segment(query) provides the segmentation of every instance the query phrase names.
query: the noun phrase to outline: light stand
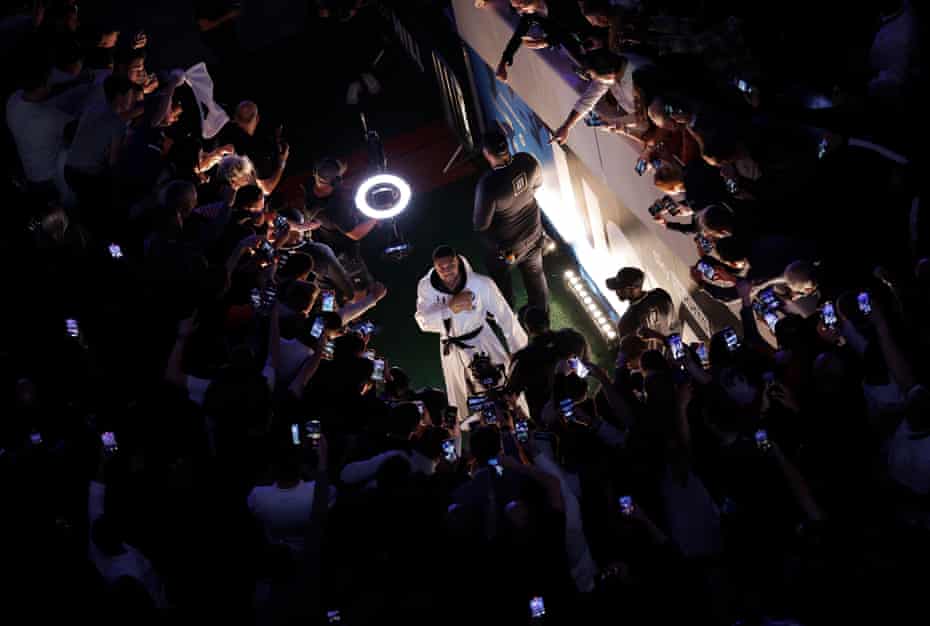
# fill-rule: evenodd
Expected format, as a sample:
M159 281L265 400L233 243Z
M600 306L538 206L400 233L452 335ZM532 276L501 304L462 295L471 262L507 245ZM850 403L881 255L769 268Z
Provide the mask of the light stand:
M364 181L356 191L355 202L358 209L368 218L379 220L391 220L392 230L392 239L383 252L383 257L396 261L406 258L413 249L402 235L396 217L406 209L412 196L411 188L402 178L387 172L387 161L382 142L378 133L368 128L367 120L364 113L360 113L361 120L368 152L369 165L374 170L374 174Z

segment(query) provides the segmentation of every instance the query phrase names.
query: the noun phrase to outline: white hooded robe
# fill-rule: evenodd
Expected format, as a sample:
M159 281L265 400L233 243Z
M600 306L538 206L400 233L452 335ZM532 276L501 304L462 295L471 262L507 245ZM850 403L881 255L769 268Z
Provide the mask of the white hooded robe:
M468 262L460 256L460 271L466 272L466 282L463 288L475 294L475 309L454 314L447 304L454 296L435 289L431 279L435 270L431 269L419 282L417 300L416 320L422 331L439 333L443 341L449 337L462 337L482 326L481 334L465 342L470 348L463 348L453 345L447 356L440 342L440 352L449 405L458 407L460 419L470 414L467 405L469 390L467 380L471 378L469 367L475 354L487 353L494 365L503 365L508 373L510 368L510 357L487 321L488 313L492 315L504 335L511 355L527 345L528 339L512 310L491 278L474 272Z

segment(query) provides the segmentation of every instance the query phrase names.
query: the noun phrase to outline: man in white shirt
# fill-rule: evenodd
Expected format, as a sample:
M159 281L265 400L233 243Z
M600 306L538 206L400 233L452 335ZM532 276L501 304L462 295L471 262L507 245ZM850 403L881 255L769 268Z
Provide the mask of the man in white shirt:
M629 54L619 56L605 50L599 50L588 55L586 71L591 80L587 88L577 102L561 127L555 131L552 141L561 145L566 142L574 126L597 106L603 97L609 92L613 95L619 106L618 114L605 117L605 122L609 128L619 131L647 130L648 121L645 117L644 104L640 105L639 98L634 81L634 72L651 64L648 60L637 55Z
M271 543L284 545L296 552L302 552L305 546L305 538L313 507L315 482L301 480L301 454L303 449L298 446L293 446L279 456L275 472L275 481L271 485L254 487L248 497L247 502L250 511L262 525L267 539ZM330 507L334 502L336 491L331 486L329 497Z
M439 333L441 337L441 361L450 405L458 407L459 415L463 417L470 414L467 399L477 389L469 368L476 354L487 354L494 365L509 367L511 354L525 347L528 341L527 336L501 293L491 278L474 272L468 262L457 254L451 246L440 246L433 253L433 268L421 279L418 288L416 319L422 331ZM498 327L501 337L495 332L494 326Z
M46 65L36 68L26 76L24 89L12 93L6 104L6 120L16 145L18 153L27 181L38 190L54 194L55 190L53 180L56 174L58 157L63 147L65 126L74 118L57 107L48 85L49 69Z

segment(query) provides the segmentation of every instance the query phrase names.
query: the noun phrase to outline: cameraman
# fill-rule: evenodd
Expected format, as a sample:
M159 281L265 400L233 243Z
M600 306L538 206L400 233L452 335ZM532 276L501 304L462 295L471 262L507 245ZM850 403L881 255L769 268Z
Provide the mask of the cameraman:
M548 309L548 284L543 270L542 249L543 233L540 209L535 198L535 192L542 186L542 172L539 162L530 154L523 152L512 155L505 134L497 129L484 134L482 152L492 170L484 174L477 184L473 220L475 230L483 234L487 249L486 265L491 276L500 289L508 304L513 308L514 299L510 268L515 265L519 266L527 292L529 303L544 310Z

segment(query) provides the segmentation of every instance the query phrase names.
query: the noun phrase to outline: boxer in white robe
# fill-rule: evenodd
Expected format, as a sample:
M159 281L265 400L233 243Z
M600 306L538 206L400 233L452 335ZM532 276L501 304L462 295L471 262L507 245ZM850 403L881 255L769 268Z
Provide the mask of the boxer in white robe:
M457 407L461 417L468 416L467 397L476 390L469 367L475 355L486 353L494 365L503 365L509 373L511 355L527 345L528 339L512 310L491 278L474 272L469 263L449 246L441 246L434 252L433 261L434 267L420 280L418 288L416 320L422 331L440 333L441 360L449 404ZM494 331L494 324L498 327L506 343L506 347Z

